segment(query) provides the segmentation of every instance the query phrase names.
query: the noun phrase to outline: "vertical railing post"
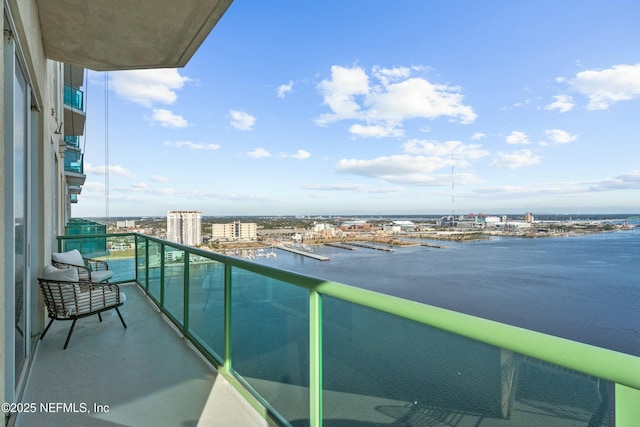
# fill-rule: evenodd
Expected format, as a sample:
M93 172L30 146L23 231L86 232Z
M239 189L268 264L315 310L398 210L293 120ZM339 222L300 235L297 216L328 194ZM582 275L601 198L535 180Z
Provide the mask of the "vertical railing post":
M222 367L227 374L231 374L232 366L232 289L232 269L230 264L226 263L224 265L224 356L223 367Z
M165 303L164 299L165 293L165 255L165 245L160 243L160 301L160 307L163 308L165 307Z
M184 332L188 331L189 325L189 296L190 274L190 253L185 250L184 255L183 289L183 322Z
M149 275L150 271L149 252L149 240L145 238L144 240L145 242L145 288L147 292L148 294L149 292Z
M310 410L310 427L322 427L322 321L322 295L315 291L311 290L309 296L309 364Z
M615 384L615 425L620 426L635 426L640 425L640 391L620 384Z
M138 238L136 235L133 236L134 240L134 281L140 285L139 278L138 270L139 266L138 247Z

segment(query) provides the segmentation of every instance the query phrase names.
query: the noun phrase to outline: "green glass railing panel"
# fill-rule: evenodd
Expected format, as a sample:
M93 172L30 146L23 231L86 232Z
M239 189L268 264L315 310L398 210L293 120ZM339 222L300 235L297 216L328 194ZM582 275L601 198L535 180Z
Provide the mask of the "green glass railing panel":
M278 413L291 423L299 426L308 425L309 413L309 367L308 292L285 283L237 268L233 268L232 279L232 352L234 373L240 377Z
M80 137L78 136L72 136L66 135L68 136L64 136L64 140L67 146L73 147L76 148L80 148Z
M193 255L190 259L190 266L189 277L190 281L189 294L189 331L197 341L201 345L221 363L224 350L224 264L216 261L206 260Z
M136 265L136 278L139 284L145 289L147 289L147 252L147 248L148 240L140 236L135 236L136 245L135 249Z
M176 249L169 246L165 246L164 259L164 306L171 315L183 326L182 321L184 317L184 300L185 294L184 289L185 266L184 262L185 256L185 251Z
M79 110L84 110L84 106L83 99L84 95L82 91L65 84L64 89L64 104L65 104Z
M611 425L608 403L609 383L502 349L395 316L329 297L324 297L323 350L323 416L325 425L371 425L388 424L411 425L489 425L512 426L535 425L586 425L598 417L598 425Z
M70 150L65 152L64 157L64 169L65 171L83 174L83 154L79 152L71 151Z
M136 242L135 236L130 235L124 236L114 236L108 237L106 243L108 251L108 255L104 260L108 262L109 267L114 273L113 278L109 281L113 283L126 282L131 282L135 280L136 276L135 254Z
M163 251L163 245L154 241L148 241L147 276L148 292L157 302L161 301L161 291L162 261L161 259Z
M91 258L103 257L108 255L107 242L107 237L78 237L71 239L65 239L61 241L61 251L68 251L76 249L82 253L84 257Z

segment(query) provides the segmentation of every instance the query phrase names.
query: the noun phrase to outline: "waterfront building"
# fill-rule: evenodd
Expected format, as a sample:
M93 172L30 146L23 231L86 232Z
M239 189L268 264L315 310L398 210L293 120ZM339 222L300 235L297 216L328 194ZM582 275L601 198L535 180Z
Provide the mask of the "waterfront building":
M330 224L324 223L314 223L312 230L312 236L310 237L321 239L327 239L336 237L342 233L341 231L336 229L336 227Z
M367 231L371 230L371 225L365 220L351 220L349 221L344 221L340 224L339 229L345 231Z
M136 220L128 219L130 220L118 220L116 223L116 227L119 228L135 228L136 226Z
M257 223L250 223L235 221L231 223L219 224L212 224L212 233L211 235L212 239L244 240L255 240L257 237Z
M198 211L169 211L167 215L167 240L178 243L190 246L196 246L202 244L202 213Z
M406 220L395 220L388 224L383 225L383 231L389 233L411 232L415 230L416 226L414 222Z

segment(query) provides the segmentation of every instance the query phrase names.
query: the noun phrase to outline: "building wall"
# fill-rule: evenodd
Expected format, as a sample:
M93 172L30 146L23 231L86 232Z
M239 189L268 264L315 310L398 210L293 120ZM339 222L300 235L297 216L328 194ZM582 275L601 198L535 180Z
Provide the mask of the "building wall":
M63 162L59 162L62 136L54 133L63 114L61 93L63 77L60 63L45 60L36 0L8 0L2 3L4 35L0 54L3 70L0 88L2 99L0 106L0 127L3 132L3 142L0 146L0 187L3 193L3 206L0 210L0 303L1 308L0 323L0 376L3 386L0 390L0 398L5 402L17 401L34 348L30 337L37 336L44 326L44 310L40 301L37 280L55 245L55 235L63 230L60 225L65 221L62 197L54 197L59 189L57 182L64 184ZM26 122L26 144L25 162L27 171L24 194L14 194L14 175L15 169L13 147L16 132L13 121L15 65L17 61L26 82L27 99ZM16 322L17 317L24 323L25 349L25 369L16 372L15 358ZM20 201L25 196L26 209L21 230L16 230L13 206L15 201ZM16 277L24 277L24 306L16 303ZM16 254L15 235L24 231L27 237L24 253ZM16 257L24 257L24 267L16 268Z

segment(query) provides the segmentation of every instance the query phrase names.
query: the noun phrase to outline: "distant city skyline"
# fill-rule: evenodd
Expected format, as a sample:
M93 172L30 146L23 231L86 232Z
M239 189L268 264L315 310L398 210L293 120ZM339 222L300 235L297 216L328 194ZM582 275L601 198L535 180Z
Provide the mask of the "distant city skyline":
M640 55L633 41L640 39L640 3L634 1L492 2L421 2L402 0L390 4L355 0L346 3L286 2L277 4L235 2L184 69L89 73L86 85L87 117L84 167L87 179L72 213L75 217L162 216L171 210L199 210L204 216L446 214L452 213L523 214L639 213L640 209L640 149L636 141L640 125ZM108 115L109 165L104 157Z

